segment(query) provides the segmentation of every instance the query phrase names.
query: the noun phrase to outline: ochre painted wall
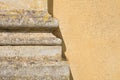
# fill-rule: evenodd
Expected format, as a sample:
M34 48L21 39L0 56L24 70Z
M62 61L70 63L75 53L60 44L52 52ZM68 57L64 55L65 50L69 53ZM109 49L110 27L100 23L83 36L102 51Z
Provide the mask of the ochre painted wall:
M67 49L66 54L67 57L71 66L71 69L74 80L120 80L120 0L54 0L54 16L58 18L60 23L60 27L66 46Z

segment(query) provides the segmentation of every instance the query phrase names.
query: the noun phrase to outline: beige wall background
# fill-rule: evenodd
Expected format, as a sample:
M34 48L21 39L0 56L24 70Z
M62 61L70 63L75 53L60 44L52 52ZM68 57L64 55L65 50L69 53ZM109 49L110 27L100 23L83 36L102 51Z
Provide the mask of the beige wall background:
M120 0L54 0L54 16L58 18L60 23L60 27L66 46L67 50L65 54L69 61L71 68L72 73L74 80L120 80Z

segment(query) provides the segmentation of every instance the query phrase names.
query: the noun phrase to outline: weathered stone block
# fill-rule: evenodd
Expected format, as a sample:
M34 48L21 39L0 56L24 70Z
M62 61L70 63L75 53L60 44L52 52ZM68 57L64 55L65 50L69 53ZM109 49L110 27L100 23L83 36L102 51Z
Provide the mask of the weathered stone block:
M54 18L48 13L48 0L0 0L0 80L70 80L70 72L68 64L62 60L62 40L51 33L55 30L58 28L58 21ZM50 8L49 11L50 13Z
M62 41L62 40L58 38L51 33L38 33L36 32L37 33L32 33L22 32L24 33L20 32L15 32L17 33L11 32L0 32L0 45L61 45Z
M0 10L9 10L20 9L24 9L27 10L25 9L30 10L47 10L47 0L0 0Z
M51 28L58 27L58 21L50 15L49 14L47 11L43 11L29 10L0 10L0 29L1 27L6 28L14 28L19 27L19 28L23 27L21 28L25 27L32 28L30 27L35 28L42 28L46 27L50 28L49 27Z
M36 60L43 60L41 61L46 60L61 60L62 58L62 47L60 46L0 46L0 56L1 60L5 60L6 58L6 60L10 59L14 60L12 59L17 60L23 60L21 59L26 60L31 60L29 59L33 60L31 59Z
M12 63L8 62L1 62L0 65L0 79L3 80L70 80L70 72L68 64L64 62L47 62L42 64L38 62L32 63L34 62L30 63L24 63L16 62Z

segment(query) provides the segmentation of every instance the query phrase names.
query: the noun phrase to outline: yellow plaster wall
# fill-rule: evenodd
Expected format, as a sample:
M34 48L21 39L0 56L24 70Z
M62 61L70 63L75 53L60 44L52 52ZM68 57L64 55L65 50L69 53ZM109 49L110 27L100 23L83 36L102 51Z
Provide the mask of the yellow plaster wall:
M67 49L66 54L67 57L71 66L71 68L74 80L120 80L120 0L54 0L54 16L58 18L60 22L60 27L66 46Z

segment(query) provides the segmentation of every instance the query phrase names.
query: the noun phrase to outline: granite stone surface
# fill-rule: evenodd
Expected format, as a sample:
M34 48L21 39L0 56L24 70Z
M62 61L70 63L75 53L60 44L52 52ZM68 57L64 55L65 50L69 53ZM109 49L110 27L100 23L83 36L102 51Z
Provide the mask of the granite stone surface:
M47 10L48 9L47 2L48 4L48 0L0 0L0 10L8 10L21 9L34 10Z
M48 13L50 13L50 2L47 0L0 0L0 80L70 80L70 71L69 66L65 59L63 59L62 43L62 39L55 35L59 32L55 32L57 31L59 26L58 21L58 20Z
M58 27L58 23L57 19L53 18L47 11L43 11L31 10L27 10L21 9L23 10L0 10L0 27L8 28L12 27L10 28L15 27L36 27L34 28L38 27L36 28L45 27L51 28L55 27Z
M24 33L20 32L15 32L17 33L11 32L0 32L0 45L61 45L62 41L62 40L58 38L51 33L38 33L36 32L37 33L32 33L22 32Z
M0 58L2 59L6 59L7 61L7 57L9 59L14 59L18 60L16 58L25 60L24 59L24 58L29 60L30 58L38 60L43 60L41 61L46 60L61 60L62 58L62 47L60 46L0 46Z
M67 64L68 63L62 62L47 62L42 64L38 62L31 62L25 63L15 62L11 63L13 62L1 62L0 65L0 79L3 80L70 80L70 76L69 67Z

